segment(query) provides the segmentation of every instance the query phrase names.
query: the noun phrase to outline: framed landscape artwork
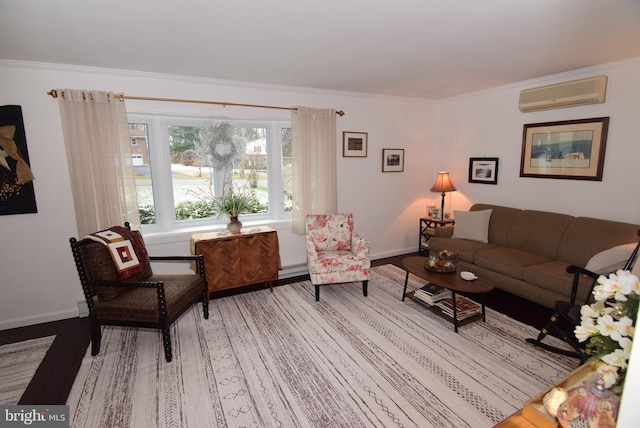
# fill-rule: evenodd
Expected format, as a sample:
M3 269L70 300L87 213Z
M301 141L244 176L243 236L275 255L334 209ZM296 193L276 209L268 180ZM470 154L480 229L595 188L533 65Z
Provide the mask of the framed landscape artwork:
M367 157L368 133L364 132L355 132L343 131L343 157Z
M382 172L402 172L404 169L404 149L382 149Z
M524 124L521 160L520 177L529 177L602 181L603 169L609 117L532 124Z
M470 158L469 163L469 172L468 181L471 183L497 184L498 164L498 157L484 157L482 158Z

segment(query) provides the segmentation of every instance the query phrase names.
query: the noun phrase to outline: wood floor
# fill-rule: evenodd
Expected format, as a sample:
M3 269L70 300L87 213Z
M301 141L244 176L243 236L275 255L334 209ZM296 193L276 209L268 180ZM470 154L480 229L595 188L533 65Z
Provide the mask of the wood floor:
M56 338L18 404L29 405L58 405L65 404L70 391L90 341L88 318L74 318L54 322L0 331L0 345L56 334ZM486 305L519 321L541 329L554 311L499 290L495 290L484 297ZM376 260L371 263L376 266L390 263L401 267L401 260L405 257L418 253ZM274 282L274 287L307 279L308 276L279 280ZM263 287L260 284L237 289L227 294L251 291ZM225 294L221 294L212 297L220 297Z

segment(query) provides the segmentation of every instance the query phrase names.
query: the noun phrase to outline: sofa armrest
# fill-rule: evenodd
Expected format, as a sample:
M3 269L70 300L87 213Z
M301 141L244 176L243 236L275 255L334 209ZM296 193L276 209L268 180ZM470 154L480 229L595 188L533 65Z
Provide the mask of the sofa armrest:
M451 238L453 234L454 229L454 225L447 225L440 227L436 227L434 230L434 236L439 237L447 238Z

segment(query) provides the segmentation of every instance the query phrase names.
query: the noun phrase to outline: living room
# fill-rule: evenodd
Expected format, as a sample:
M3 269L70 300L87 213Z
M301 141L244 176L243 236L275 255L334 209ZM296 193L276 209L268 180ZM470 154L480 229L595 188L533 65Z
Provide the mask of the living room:
M111 90L129 95L254 103L267 105L330 107L346 111L337 121L336 143L341 154L342 131L368 132L368 157L362 158L337 157L338 210L353 212L357 231L371 241L371 258L376 259L416 252L418 241L418 218L425 216L427 206L440 204L440 194L429 192L438 171L449 171L457 191L446 194L446 211L463 210L478 202L636 223L640 220L640 202L627 188L640 181L637 159L640 154L635 126L640 96L640 56L587 66L437 100L263 84L135 71L5 59L0 59L0 83L1 105L22 105L38 213L2 217L2 230L6 249L0 262L3 275L3 298L0 302L0 330L78 316L78 304L83 298L67 240L77 234L64 145L57 102L46 94L52 88L78 88ZM524 124L610 116L602 181L544 179L519 177ZM608 75L606 102L598 104L524 113L517 108L520 90L598 75ZM243 117L257 116L288 120L290 112L127 100L127 111ZM297 272L305 262L303 237L292 234L287 221L264 222L278 231L283 272ZM190 231L145 237L151 254L183 254L188 252ZM499 172L496 186L467 182L470 157L499 157ZM383 148L404 148L404 172L381 172Z

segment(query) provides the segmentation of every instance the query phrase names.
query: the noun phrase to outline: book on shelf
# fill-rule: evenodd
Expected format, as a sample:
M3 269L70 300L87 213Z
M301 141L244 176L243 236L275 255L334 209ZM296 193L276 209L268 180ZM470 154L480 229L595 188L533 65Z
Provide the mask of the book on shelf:
M462 296L456 296L456 312L458 319L462 319L476 314L481 312L481 306L475 302L472 301ZM444 313L452 317L453 317L453 302L452 298L446 298L436 303L438 307L440 307Z
M482 312L474 312L476 313L471 313L463 314L457 313L457 321L462 321L466 319L477 315L481 313ZM446 311L442 308L441 313L453 319L453 313L451 312Z
M419 289L414 292L414 297L418 299L431 305L435 304L439 301L443 299L451 297L451 291L446 289L442 289L439 294L431 295L426 293L420 289Z
M444 288L436 285L434 284L428 283L421 287L419 290L429 295L435 295L440 293L444 290L446 290Z

